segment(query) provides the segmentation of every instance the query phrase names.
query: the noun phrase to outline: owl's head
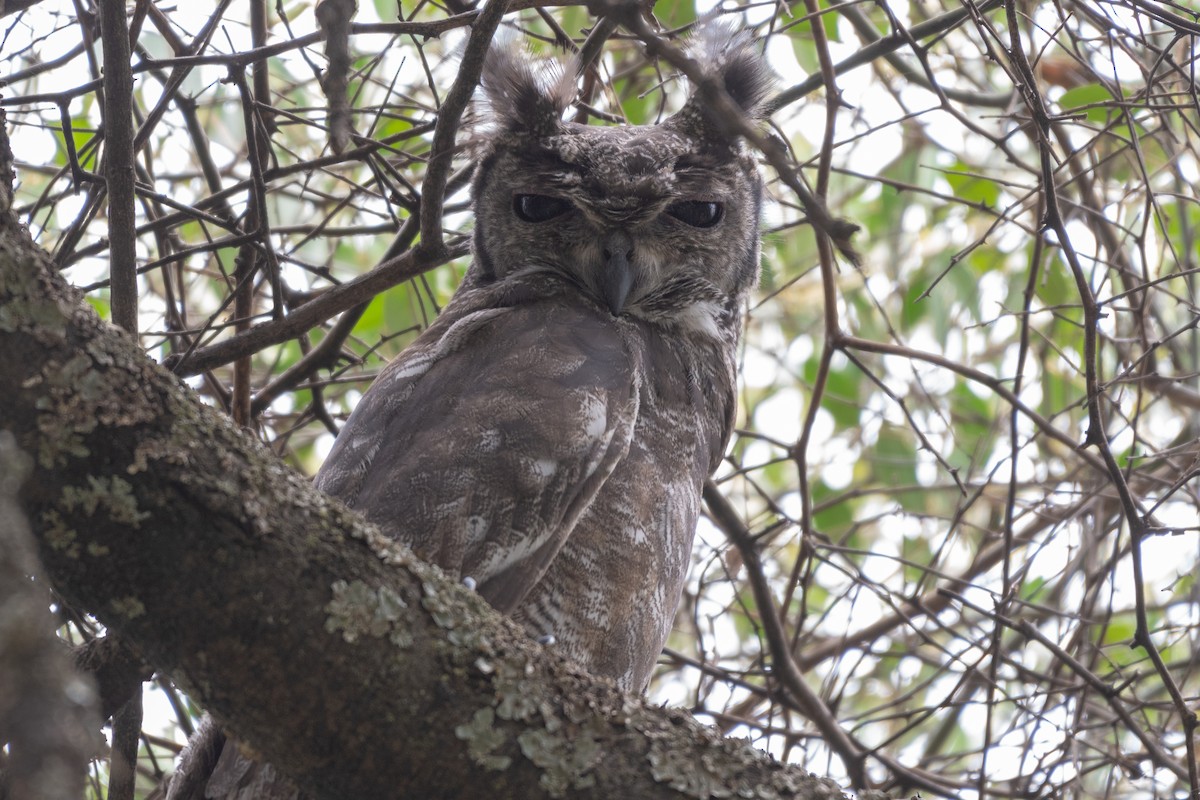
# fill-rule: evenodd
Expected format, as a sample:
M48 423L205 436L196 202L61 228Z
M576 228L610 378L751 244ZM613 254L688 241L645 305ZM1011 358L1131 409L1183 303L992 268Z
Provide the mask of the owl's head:
M565 281L613 315L684 324L714 333L718 321L736 314L736 306L756 281L759 261L759 220L763 188L755 163L736 138L729 138L695 93L673 117L653 126L591 126L564 122L561 117L576 93L573 73L551 67L537 68L514 50L494 47L485 66L483 83L494 118L493 131L482 147L474 180L476 277L484 282L534 274ZM701 61L747 115L757 115L769 86L769 72L747 37L728 37L707 45Z

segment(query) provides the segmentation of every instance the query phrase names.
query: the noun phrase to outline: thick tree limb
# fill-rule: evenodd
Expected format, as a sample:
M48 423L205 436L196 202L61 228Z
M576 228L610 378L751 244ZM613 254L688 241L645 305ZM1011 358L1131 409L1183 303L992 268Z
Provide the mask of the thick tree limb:
M48 608L48 594L44 580L38 573L33 544L26 521L16 503L16 493L29 468L29 458L18 450L11 434L0 429L0 800L52 800L83 795L86 762L94 750L94 735L99 728L93 685L71 667L68 650L53 635L55 623Z
M470 592L417 561L350 511L320 493L221 415L198 402L174 377L144 357L134 341L99 320L61 280L42 251L6 216L0 220L0 377L8 395L0 408L0 428L11 430L36 463L21 495L50 578L59 590L138 648L148 661L177 678L226 725L274 763L323 797L658 798L728 796L840 798L835 784L780 765L741 743L722 739L681 712L651 708L549 653Z

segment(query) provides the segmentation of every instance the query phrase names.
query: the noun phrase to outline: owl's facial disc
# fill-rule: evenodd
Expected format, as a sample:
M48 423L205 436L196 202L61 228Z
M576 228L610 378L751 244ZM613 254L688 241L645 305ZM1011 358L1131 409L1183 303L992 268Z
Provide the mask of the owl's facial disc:
M668 158L648 176L624 167L600 181L592 164L588 170L560 162L547 174L528 162L506 167L522 176L511 184L503 210L509 219L495 229L517 232L518 263L532 264L562 277L614 317L668 318L690 305L700 283L710 288L700 291L707 302L707 291L722 291L722 282L729 279L718 254L729 240L738 241L741 229L754 225L738 202L739 172L720 161L696 178L696 168L688 164L675 171L676 158ZM624 164L624 153L618 149L609 154L618 165ZM497 180L507 183L507 174Z

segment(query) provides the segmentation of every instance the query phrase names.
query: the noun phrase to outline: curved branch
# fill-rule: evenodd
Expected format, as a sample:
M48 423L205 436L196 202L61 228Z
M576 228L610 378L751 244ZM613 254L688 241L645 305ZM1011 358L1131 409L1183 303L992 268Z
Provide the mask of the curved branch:
M63 595L91 612L183 684L231 730L320 797L655 798L709 797L716 791L782 798L841 798L836 784L781 765L743 744L722 739L681 712L655 708L589 675L535 642L469 591L419 561L347 509L313 489L224 416L198 402L172 375L145 358L134 342L100 321L55 272L47 259L10 218L0 220L0 380L15 389L0 409L0 428L12 430L37 464L22 493L48 575Z

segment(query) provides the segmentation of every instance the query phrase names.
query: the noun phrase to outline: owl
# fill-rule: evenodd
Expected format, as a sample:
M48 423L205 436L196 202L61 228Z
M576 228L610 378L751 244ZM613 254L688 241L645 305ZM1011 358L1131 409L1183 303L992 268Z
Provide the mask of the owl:
M511 50L493 48L483 76L495 128L481 145L474 179L474 260L460 289L435 324L388 366L352 412L315 482L413 549L417 555L473 583L484 599L593 673L611 678L625 690L643 691L669 631L688 567L703 483L719 465L735 415L735 362L742 306L757 277L762 184L755 163L693 96L678 114L655 126L601 127L564 123L561 116L575 95L574 74L540 71ZM768 73L747 40L736 38L711 47L706 59L734 101L752 114L764 98Z
M689 563L704 482L722 459L735 418L736 354L745 299L757 281L763 185L753 159L694 94L676 115L655 126L599 127L562 121L576 89L572 70L536 66L511 49L493 48L483 73L492 128L478 138L473 186L473 262L461 286L435 323L385 369L354 409L315 480L318 488L340 499L426 560L471 584L490 604L587 669L632 692L644 691L672 623ZM768 72L747 37L725 36L705 41L700 62L749 116L759 113L769 86Z

